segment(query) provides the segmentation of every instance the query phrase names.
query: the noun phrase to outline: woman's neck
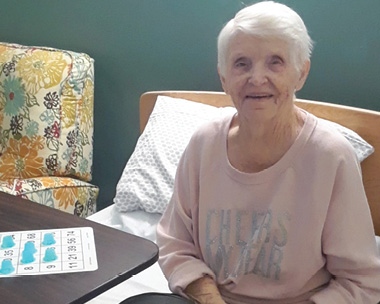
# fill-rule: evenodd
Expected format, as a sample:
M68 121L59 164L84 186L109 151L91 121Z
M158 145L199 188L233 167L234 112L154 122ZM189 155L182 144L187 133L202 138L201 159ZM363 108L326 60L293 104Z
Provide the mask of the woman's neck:
M288 114L273 121L260 122L258 123L252 122L250 123L239 120L239 115L235 116L230 129L228 143L229 144L228 151L230 162L238 169L244 172L258 172L271 166L277 162L287 152L294 142L301 130L305 120L305 112L294 106Z

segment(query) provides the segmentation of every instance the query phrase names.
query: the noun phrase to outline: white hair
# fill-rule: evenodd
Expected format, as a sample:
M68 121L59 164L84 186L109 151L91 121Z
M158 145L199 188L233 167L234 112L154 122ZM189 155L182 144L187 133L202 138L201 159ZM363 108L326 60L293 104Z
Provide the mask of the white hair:
M218 37L218 67L222 75L224 75L228 49L231 39L239 32L263 38L278 38L286 41L289 45L292 56L293 63L299 71L305 62L310 60L313 44L306 27L300 16L293 10L286 5L270 1L263 1L244 8L237 13L234 18L227 23L221 31Z

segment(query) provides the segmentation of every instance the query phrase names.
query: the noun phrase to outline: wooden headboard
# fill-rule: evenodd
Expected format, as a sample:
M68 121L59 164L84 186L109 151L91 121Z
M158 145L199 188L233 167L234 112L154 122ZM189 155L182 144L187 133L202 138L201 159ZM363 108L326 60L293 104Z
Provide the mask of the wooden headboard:
M375 228L376 235L380 235L380 130L380 112L335 104L307 100L297 99L296 104L300 107L317 116L340 124L356 132L375 148L375 153L362 162L362 167L363 181L369 204ZM182 91L156 91L154 92L148 92L142 95L140 99L140 130L143 131L153 109L157 96L160 95L182 98L219 107L229 106L233 106L232 102L227 94L220 92Z

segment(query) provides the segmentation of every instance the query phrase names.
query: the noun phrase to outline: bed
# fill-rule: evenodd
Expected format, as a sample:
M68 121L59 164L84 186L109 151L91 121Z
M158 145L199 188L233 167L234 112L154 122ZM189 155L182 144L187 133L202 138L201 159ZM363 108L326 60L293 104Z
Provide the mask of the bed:
M222 116L231 111L235 111L229 97L221 92L175 91L156 91L143 94L140 99L140 128L141 134L134 151L127 163L117 186L114 204L89 217L88 219L149 239L156 242L155 228L170 198L176 166L183 151L194 130L209 120ZM321 118L333 128L338 129L351 143L362 165L363 181L375 229L377 246L380 255L380 208L380 137L378 133L380 126L380 112L328 103L298 99L295 104ZM169 292L166 280L157 263L146 270L88 302L88 304L101 303L117 303L128 297L145 292Z

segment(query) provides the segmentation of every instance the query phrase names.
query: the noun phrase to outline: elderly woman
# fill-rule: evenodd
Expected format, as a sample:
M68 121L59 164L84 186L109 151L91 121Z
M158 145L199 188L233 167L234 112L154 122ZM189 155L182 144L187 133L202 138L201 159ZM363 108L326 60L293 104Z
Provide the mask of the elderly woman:
M173 197L158 227L158 242L160 249L160 264L172 290L202 303L250 303L318 303L322 304L355 303L371 304L380 301L380 260L376 253L374 230L361 179L360 166L352 148L344 138L327 127L316 117L296 107L294 103L295 92L301 89L309 72L312 43L302 20L294 11L284 5L272 2L261 2L243 9L221 30L218 42L218 69L223 87L238 111L206 125L194 134L178 166Z

